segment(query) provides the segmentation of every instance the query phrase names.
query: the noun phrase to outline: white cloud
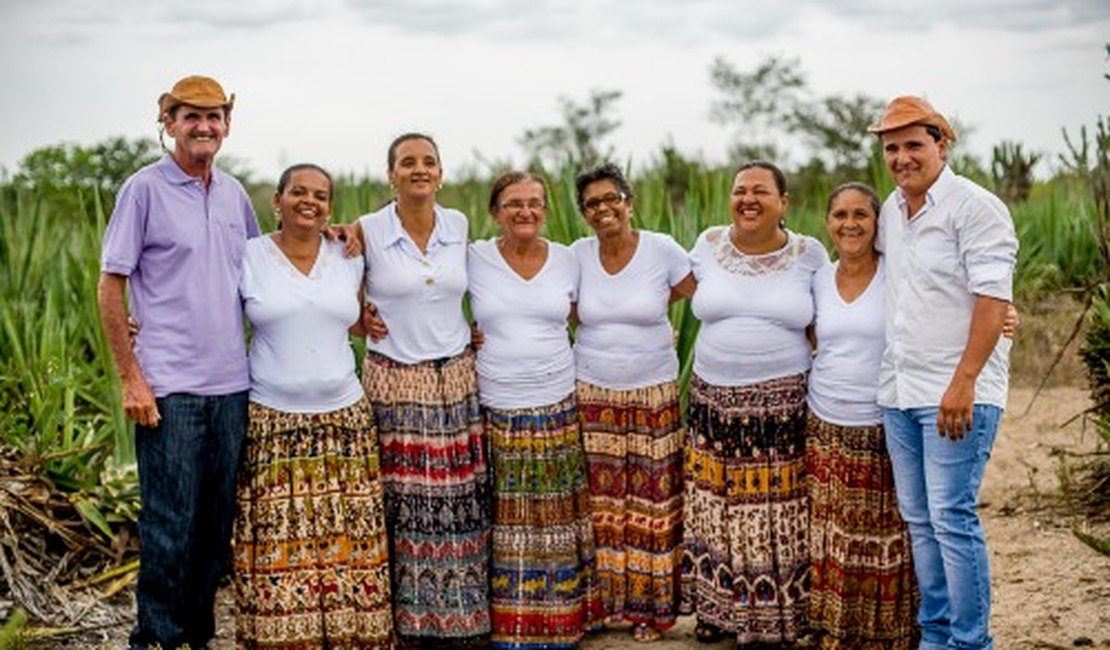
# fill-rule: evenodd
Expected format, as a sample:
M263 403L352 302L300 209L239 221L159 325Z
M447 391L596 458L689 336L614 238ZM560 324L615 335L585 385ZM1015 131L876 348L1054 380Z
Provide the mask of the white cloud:
M211 74L240 96L227 153L246 159L261 175L274 176L284 163L313 159L337 170L380 173L388 140L405 129L430 130L439 138L449 171L469 163L476 149L488 158L523 157L516 140L525 128L557 122L559 95L582 100L591 88L623 90L616 112L623 124L612 139L621 155L644 163L670 135L680 150L720 159L731 133L708 122L712 92L707 69L717 54L748 70L769 53L798 58L815 93L865 94L883 98L906 92L927 93L939 107L979 127L972 144L982 154L1001 138L1017 139L1041 151L1061 148L1060 127L1088 123L1110 103L1104 44L1110 29L1110 3L1098 2L912 0L895 4L876 0L843 0L790 5L763 0L741 3L724 0L642 0L638 2L555 0L525 3L502 0L329 0L311 5L285 0L239 2L102 0L8 0L0 11L9 33L0 43L0 120L5 124L0 163L9 167L33 148L66 140L90 143L112 135L154 135L154 100L181 75Z

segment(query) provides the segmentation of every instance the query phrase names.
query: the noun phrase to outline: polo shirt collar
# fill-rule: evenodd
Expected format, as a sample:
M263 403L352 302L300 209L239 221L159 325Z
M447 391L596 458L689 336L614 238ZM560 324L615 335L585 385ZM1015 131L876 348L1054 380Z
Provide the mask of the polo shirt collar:
M184 185L196 182L198 179L185 173L173 158L171 154L165 154L157 164L159 169L168 182L177 185ZM212 171L210 185L217 185L221 183L221 175L218 169L214 166Z
M453 226L446 217L442 207L437 204L434 206L435 224L429 240L429 248L433 242L442 245L464 243L466 235ZM384 243L385 247L392 246L403 240L410 238L402 225L396 210L396 200L390 203Z

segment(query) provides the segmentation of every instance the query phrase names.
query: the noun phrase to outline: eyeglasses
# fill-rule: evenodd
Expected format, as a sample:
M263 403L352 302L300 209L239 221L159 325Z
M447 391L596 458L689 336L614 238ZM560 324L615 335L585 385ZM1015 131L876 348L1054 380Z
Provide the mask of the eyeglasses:
M586 213L592 213L597 211L604 204L610 208L614 208L619 204L624 201L626 197L623 193L609 193L598 197L594 197L583 201L583 211Z
M522 211L526 208L533 211L538 211L543 210L546 206L545 201L538 199L533 199L526 201L515 199L504 202L499 205L500 209L515 211Z

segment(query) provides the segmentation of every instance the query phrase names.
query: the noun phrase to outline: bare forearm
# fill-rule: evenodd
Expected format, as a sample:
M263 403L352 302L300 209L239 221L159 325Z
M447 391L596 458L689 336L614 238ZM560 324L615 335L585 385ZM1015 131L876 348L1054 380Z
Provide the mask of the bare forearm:
M672 287L669 299L671 303L681 299L692 299L697 287L697 282L692 272L690 273L677 284Z
M126 310L124 306L124 293L126 277L102 273L98 288L98 302L101 319L122 385L122 403L125 415L144 427L156 427L160 419L155 397L144 376L131 348L128 330Z
M100 317L119 377L124 380L138 371L138 364L131 347L127 327L127 315L124 305L124 291L127 279L122 276L102 273L98 286L98 302Z
M1002 330L1010 302L984 296L976 296L967 343L955 372L955 377L975 382L997 344Z

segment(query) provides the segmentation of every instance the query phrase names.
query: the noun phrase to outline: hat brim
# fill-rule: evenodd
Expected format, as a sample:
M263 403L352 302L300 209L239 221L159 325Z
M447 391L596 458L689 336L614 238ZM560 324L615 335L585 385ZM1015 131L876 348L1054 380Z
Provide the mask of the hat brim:
M957 138L950 124L939 113L923 117L907 116L886 120L868 127L869 132L876 135L906 127L918 125L925 126L936 126L948 140L955 142Z
M168 92L162 94L159 99L160 112L165 113L180 105L185 105L194 106L198 108L216 108L221 107L231 111L235 101L235 93L231 94L226 102L214 101L194 98L190 99L185 99L177 97Z

